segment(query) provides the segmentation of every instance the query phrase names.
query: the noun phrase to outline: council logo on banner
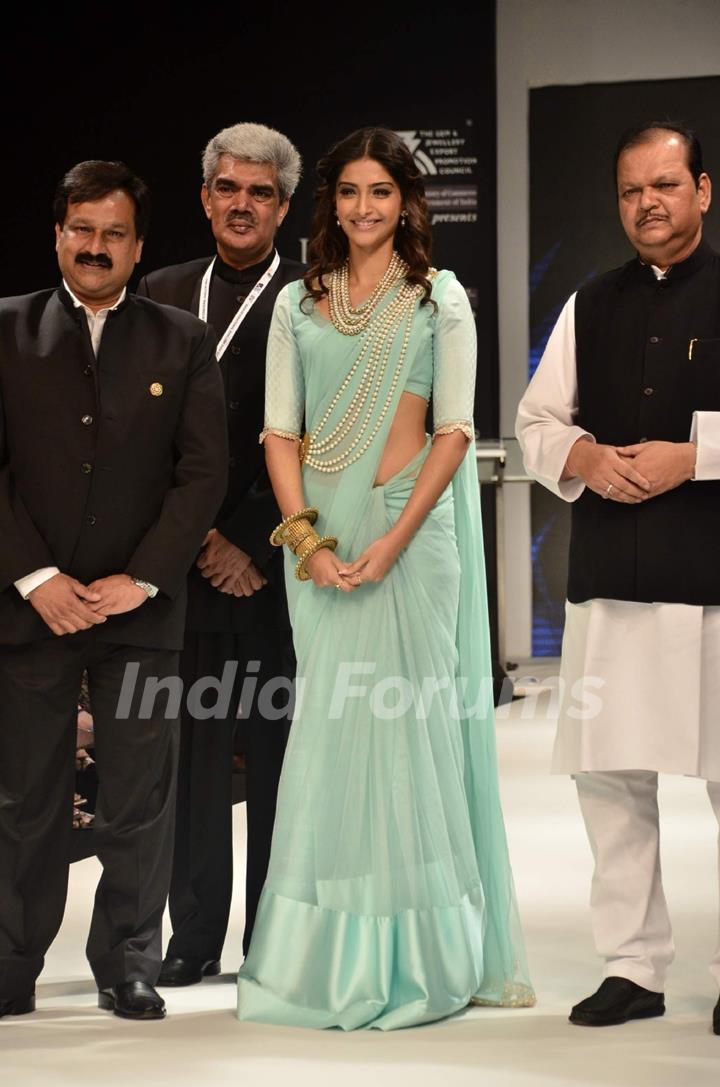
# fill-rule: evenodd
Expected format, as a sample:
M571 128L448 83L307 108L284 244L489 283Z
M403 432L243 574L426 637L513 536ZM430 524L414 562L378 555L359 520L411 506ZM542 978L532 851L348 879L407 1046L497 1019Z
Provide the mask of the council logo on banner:
M397 130L397 135L403 140L410 151L419 170L426 179L425 188L432 225L459 223L465 224L477 222L478 187L477 183L478 157L475 145L474 127L469 119L457 128Z
M419 133L415 130L402 130L395 133L403 140L410 151L418 168L423 175L433 175L438 173L437 167L432 159L429 155L422 147L423 137L426 133Z

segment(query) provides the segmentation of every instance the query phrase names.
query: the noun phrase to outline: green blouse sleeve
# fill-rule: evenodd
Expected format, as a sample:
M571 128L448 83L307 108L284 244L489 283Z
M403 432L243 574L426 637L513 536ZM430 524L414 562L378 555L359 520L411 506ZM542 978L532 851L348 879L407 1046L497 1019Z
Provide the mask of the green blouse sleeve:
M292 320L292 307L295 301L291 291L298 286L290 283L279 293L275 305L268 338L266 366L265 415L264 428L259 439L261 443L269 433L290 439L298 439L302 437L305 397L303 372Z
M434 436L461 430L470 440L474 439L473 417L477 351L475 322L466 292L452 273L440 272L432 295L438 306L435 322L433 362L433 404Z

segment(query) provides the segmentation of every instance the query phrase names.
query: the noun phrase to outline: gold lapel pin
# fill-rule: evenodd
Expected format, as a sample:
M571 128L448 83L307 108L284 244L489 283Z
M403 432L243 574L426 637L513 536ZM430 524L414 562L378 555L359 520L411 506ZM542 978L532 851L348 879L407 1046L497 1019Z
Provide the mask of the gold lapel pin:
M154 382L149 386L149 390L152 396L157 397L161 396L164 392L163 385L159 382Z

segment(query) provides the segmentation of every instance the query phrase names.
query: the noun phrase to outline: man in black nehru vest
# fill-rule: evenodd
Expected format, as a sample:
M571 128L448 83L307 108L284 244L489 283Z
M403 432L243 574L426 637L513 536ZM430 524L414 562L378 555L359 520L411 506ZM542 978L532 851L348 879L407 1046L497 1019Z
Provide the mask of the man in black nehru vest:
M565 685L553 762L555 772L573 774L595 861L591 906L595 943L606 965L600 989L571 1010L573 1024L603 1026L664 1014L664 981L674 950L660 867L657 794L658 771L704 778L715 815L720 820L720 568L717 558L720 538L720 258L702 238L703 218L710 205L711 188L697 137L680 123L648 122L624 134L614 160L618 205L623 228L638 254L635 260L586 284L568 301L549 340L543 360L519 408L518 429L530 473L573 505L566 620L561 675ZM711 974L720 987L720 949L711 962ZM574 702L585 692L590 710L583 718ZM715 1033L720 1033L720 1000L712 1017Z
M225 383L230 451L229 485L224 503L188 581L189 603L185 644L181 666L186 689L208 676L232 682L232 698L205 721L186 702L182 722L174 864L169 904L173 931L164 962L159 984L189 985L219 971L232 894L232 757L241 686L246 682L240 714L243 722L247 771L247 853L245 951L248 946L260 894L267 872L278 782L287 734L288 687L295 672L280 553L269 544L270 533L280 519L258 439L263 424L266 344L275 299L284 285L301 277L304 266L278 255L273 242L300 177L300 155L285 135L259 124L237 124L217 134L204 149L201 199L216 241L217 255L162 269L143 278L137 293L196 313L218 333L218 356Z
M164 1002L154 989L161 962L161 921L170 881L179 710L162 687L178 683L178 654L183 639L187 572L223 498L227 458L222 381L215 357L215 335L197 318L126 294L126 284L140 256L148 224L149 197L146 185L121 163L90 161L74 166L60 184L55 199L56 244L63 286L0 302L0 974L0 1017L34 1011L36 979L63 917L68 877L78 693L86 669L95 724L95 755L101 781L93 833L103 872L96 894L87 952L100 991L99 1006L126 1018L155 1019L165 1016Z

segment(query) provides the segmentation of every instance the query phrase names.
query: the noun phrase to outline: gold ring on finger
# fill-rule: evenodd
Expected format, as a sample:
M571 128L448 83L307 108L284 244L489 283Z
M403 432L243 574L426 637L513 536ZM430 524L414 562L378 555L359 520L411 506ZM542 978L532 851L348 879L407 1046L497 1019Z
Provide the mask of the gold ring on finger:
M605 497L609 498L613 489L613 485L614 484L610 483L607 488L605 493Z

